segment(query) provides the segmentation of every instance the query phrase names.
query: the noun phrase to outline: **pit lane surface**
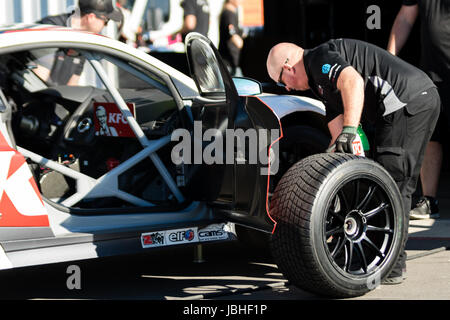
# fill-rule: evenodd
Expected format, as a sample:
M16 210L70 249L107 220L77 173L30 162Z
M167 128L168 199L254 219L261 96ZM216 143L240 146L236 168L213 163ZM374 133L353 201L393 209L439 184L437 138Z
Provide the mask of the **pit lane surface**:
M153 251L143 255L136 255L66 263L4 271L0 273L0 299L93 299L107 300L111 299L128 300L197 300L202 299L223 300L316 300L320 298L296 288L285 280L268 254L260 251L248 250L235 243L209 244L203 247L203 262L198 264L194 255L195 247ZM450 251L439 242L422 240L415 242L413 238L410 245L408 267L408 278L404 284L397 286L382 286L357 300L378 299L450 299ZM80 271L80 289L68 289L67 282L73 273L67 273L69 266L78 266Z
M144 255L135 255L71 262L12 270L0 271L0 299L140 299L165 300L215 298L259 290L282 287L286 282L269 255L262 252L251 252L235 242L210 244L203 246L203 262L199 263L196 254L196 247L170 248L163 250L154 250ZM79 267L81 289L68 289L67 282L73 272L66 273L72 264ZM314 297L305 293L305 297Z

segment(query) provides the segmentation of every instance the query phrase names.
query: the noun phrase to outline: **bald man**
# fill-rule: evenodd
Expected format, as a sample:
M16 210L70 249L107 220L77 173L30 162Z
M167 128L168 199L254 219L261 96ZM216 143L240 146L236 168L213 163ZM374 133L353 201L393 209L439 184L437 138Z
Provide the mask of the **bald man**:
M426 146L434 129L440 110L440 99L435 86L425 73L383 49L363 41L348 39L338 39L329 41L310 50L304 49L292 43L280 43L273 47L269 53L267 61L267 68L270 78L288 90L310 90L325 104L328 126L337 152L352 153L352 141L356 138L358 124L364 123L370 124L375 130L374 145L373 147L375 160L384 166L394 179L399 187L405 208L404 219L407 227L409 223L409 211L411 207L411 197L415 189ZM404 249L406 240L396 265L383 284L400 284L406 277L406 253Z

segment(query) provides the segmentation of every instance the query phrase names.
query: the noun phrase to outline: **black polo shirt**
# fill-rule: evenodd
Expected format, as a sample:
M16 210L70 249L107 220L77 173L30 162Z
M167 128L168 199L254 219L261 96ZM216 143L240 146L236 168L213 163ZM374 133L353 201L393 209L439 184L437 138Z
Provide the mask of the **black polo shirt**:
M409 6L418 4L421 27L421 67L431 78L435 82L450 82L450 0L403 0L403 5Z
M409 107L408 103L428 89L435 86L424 72L382 49L376 46L362 41L349 39L336 39L327 42L317 47L304 52L304 62L310 88L315 94L326 106L327 119L330 121L343 112L343 105L341 95L337 87L337 81L342 70L351 65L364 78L365 92L362 120L374 123L378 117L387 115L405 107L411 115L427 109L429 106L421 106Z
M83 70L85 62L85 57L80 55L73 50L63 50L61 49L56 52L50 74L50 82L55 85L66 85L72 76L72 75L76 75L80 76ZM37 23L70 27L70 20L71 14L59 14L61 15L49 16L44 18Z
M207 36L209 29L210 10L208 0L183 0L181 5L184 10L184 18L188 15L195 15L197 21L195 29L193 31L201 34ZM183 34L183 39L185 36Z
M242 37L242 31L239 26L239 18L237 13L227 9L224 9L220 15L219 26L219 47L218 49L223 59L230 63L231 66L235 68L239 66L240 50L231 40L231 37L236 34Z

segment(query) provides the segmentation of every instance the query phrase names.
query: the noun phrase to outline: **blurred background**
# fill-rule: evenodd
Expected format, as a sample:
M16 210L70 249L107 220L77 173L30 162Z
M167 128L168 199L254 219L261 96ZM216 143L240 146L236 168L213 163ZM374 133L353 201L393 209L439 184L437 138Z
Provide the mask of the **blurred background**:
M313 47L331 38L352 38L364 40L385 48L393 21L401 5L401 0L242 0L239 15L241 24L246 36L241 54L240 65L244 75L265 82L270 81L264 67L267 53L274 44L284 41L294 42L306 48ZM181 0L129 0L117 2L130 12L127 28L132 32L143 34L149 31L159 36L158 40L151 43L139 43L138 46L148 46L149 53L169 63L184 72L188 74L183 44L169 39L171 34L182 27L183 11L180 5ZM0 26L15 23L33 23L43 17L71 11L77 6L78 0L0 0ZM220 40L218 30L220 13L225 0L209 0L210 8L210 26L208 36L217 46ZM416 65L419 61L419 23L416 24L406 46L400 54L402 58ZM110 24L104 32L109 36L118 38L117 28ZM378 16L374 17L368 8L374 5L379 8ZM368 20L376 18L378 25L371 30L368 26Z

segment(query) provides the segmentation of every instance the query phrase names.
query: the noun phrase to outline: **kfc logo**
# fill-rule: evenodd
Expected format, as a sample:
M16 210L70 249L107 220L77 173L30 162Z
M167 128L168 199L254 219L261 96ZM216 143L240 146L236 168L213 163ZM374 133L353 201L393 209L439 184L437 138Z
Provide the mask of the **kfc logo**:
M110 113L109 116L108 122L111 123L116 124L120 124L120 123L124 124L128 124L127 120L124 118L122 113Z
M97 135L108 136L118 136L118 134L115 128L107 125L111 121L107 121L107 114L106 110L104 106L98 106L96 110L96 114L100 128L99 129L96 133Z
M118 107L115 103L94 103L95 117L94 121L96 133L96 135L100 136L123 137L135 137L135 135L128 123L127 119L124 116ZM133 115L135 115L135 108L134 104L127 104L128 107Z

